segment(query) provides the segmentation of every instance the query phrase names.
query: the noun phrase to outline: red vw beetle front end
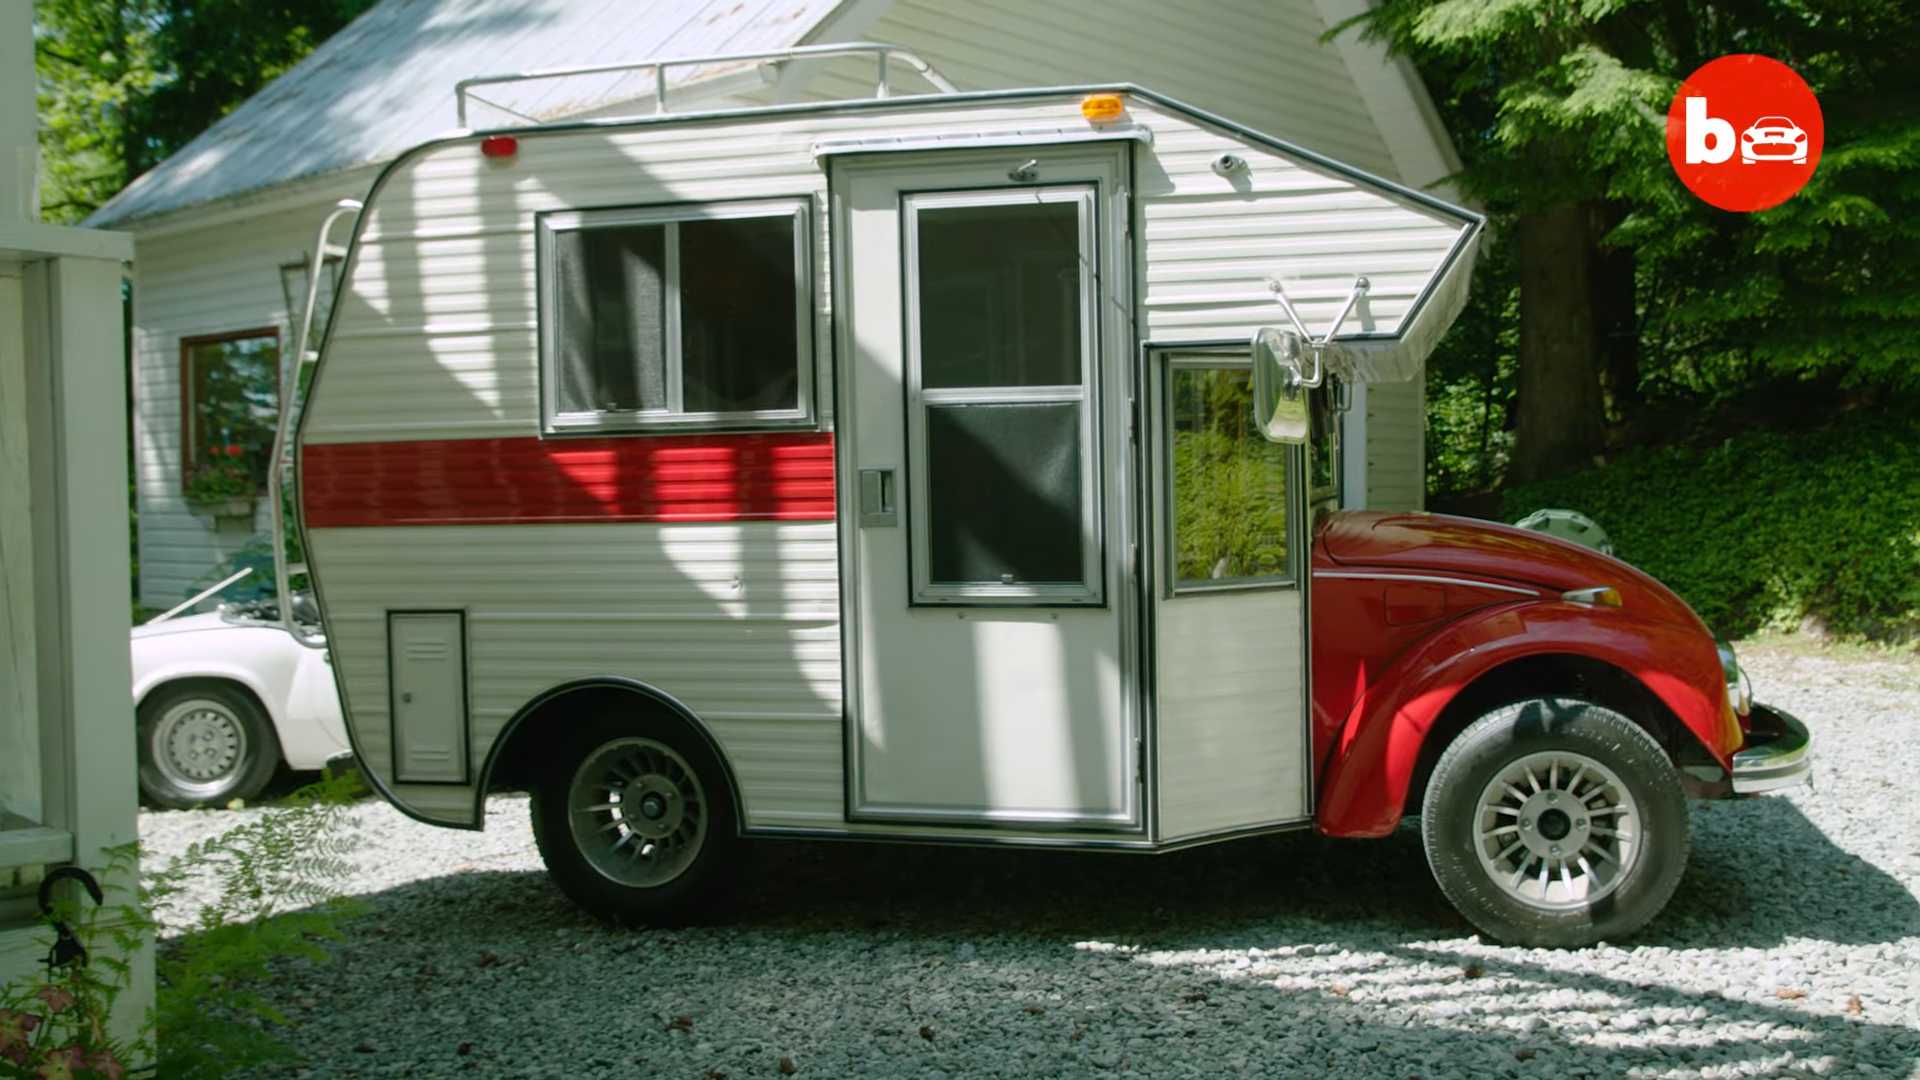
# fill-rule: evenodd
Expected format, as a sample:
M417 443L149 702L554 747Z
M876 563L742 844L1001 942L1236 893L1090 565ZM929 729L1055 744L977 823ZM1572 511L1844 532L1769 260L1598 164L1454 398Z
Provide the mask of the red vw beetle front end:
M1665 906L1685 867L1688 797L1726 797L1803 783L1810 767L1805 728L1782 712L1752 705L1738 664L1686 604L1660 583L1615 558L1534 532L1473 520L1423 514L1340 513L1321 521L1313 548L1314 752L1319 828L1335 836L1384 836L1408 813L1420 813L1429 861L1446 895L1480 928L1506 941L1570 946L1631 933Z

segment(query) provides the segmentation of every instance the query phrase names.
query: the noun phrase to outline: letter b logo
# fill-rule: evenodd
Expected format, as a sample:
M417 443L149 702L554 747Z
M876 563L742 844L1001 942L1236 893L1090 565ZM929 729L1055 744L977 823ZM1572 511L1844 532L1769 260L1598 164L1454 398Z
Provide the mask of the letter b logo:
M1819 104L1809 87L1793 70L1775 60L1752 54L1737 54L1710 61L1686 78L1670 103L1665 130L1668 156L1677 177L1691 192L1713 207L1734 212L1751 212L1776 206L1794 195L1808 182L1819 162L1825 130Z
M1684 161L1688 164L1717 164L1727 161L1734 153L1735 131L1730 121L1709 115L1706 98L1689 96L1685 98L1685 146Z

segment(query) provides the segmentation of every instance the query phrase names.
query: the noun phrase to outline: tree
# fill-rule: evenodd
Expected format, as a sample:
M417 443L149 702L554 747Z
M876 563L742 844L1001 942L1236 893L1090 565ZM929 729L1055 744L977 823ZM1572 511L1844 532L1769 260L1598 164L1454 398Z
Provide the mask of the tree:
M1920 81L1908 54L1909 16L1897 0L1812 0L1718 4L1694 0L1389 0L1363 18L1367 31L1412 58L1428 81L1465 161L1459 182L1493 217L1489 245L1510 248L1519 324L1510 480L1532 479L1574 467L1605 450L1607 429L1629 442L1648 393L1710 397L1759 378L1825 376L1858 385L1914 387L1920 377ZM1709 59L1736 52L1759 52L1787 63L1808 80L1825 107L1827 152L1808 188L1780 207L1751 216L1720 212L1692 197L1671 172L1664 148L1664 113L1681 79ZM1478 291L1473 305L1504 305L1505 289ZM1477 365L1435 358L1458 374Z
M169 156L296 63L375 1L363 0L38 0L35 9L43 163L42 213L51 221L78 221L135 178Z

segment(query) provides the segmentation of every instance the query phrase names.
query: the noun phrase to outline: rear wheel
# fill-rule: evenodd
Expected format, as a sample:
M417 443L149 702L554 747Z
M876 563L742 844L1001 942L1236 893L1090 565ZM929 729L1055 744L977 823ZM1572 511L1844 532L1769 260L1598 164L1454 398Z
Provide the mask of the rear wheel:
M1570 948L1624 937L1640 929L1666 905L1684 872L1690 842L1685 794L1669 757L1649 733L1621 714L1592 703L1570 699L1537 699L1506 706L1476 720L1444 751L1432 774L1423 808L1422 832L1429 864L1444 893L1462 914L1488 935L1513 944Z
M160 687L147 696L138 713L138 775L141 792L152 804L171 809L184 809L252 799L266 787L280 763L279 744L267 716L250 694L236 686L218 681L197 680Z
M631 717L604 716L586 722L557 747L532 797L532 823L537 845L553 879L570 898L595 915L608 920L664 923L683 920L724 883L737 843L737 828L728 778L710 747L677 719L644 715Z

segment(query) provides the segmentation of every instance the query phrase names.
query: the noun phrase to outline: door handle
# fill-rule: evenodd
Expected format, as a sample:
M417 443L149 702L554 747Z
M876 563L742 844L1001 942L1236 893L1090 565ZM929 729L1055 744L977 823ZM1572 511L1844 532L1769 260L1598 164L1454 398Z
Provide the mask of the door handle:
M889 468L866 468L859 470L859 524L863 527L896 527L898 522L895 504L895 469Z

